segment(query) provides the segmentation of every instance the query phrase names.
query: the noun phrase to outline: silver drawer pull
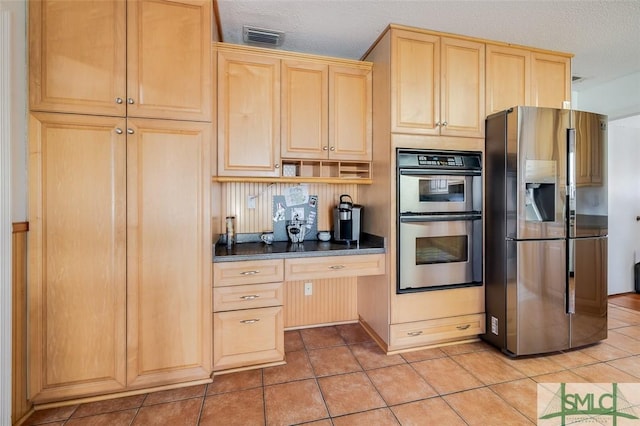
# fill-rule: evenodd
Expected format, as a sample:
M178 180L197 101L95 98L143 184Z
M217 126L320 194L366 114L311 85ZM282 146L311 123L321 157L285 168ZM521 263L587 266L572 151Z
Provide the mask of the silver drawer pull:
M260 295L248 295L244 296L241 296L240 299L245 300L253 300L260 297L258 296Z
M415 331L411 332L408 332L407 335L412 336L412 337L421 335L424 332L422 331Z
M257 319L251 319L241 320L240 323L245 324L253 324L259 321L259 319L255 318Z
M245 271L240 273L240 275L254 275L260 273L260 271L258 270L253 270L249 271Z
M469 328L470 326L470 324L465 324L467 325L460 325L456 327L459 330L465 330Z
M344 269L345 267L345 265L332 265L334 266L330 266L329 269L336 270Z

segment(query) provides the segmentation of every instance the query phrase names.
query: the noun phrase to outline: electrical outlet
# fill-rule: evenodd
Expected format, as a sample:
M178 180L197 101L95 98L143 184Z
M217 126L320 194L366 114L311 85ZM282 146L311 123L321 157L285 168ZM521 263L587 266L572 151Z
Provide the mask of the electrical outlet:
M312 283L310 282L306 282L304 285L304 295L307 296L308 296L312 295Z
M255 209L256 207L256 196L249 195L247 198L247 208L250 209Z

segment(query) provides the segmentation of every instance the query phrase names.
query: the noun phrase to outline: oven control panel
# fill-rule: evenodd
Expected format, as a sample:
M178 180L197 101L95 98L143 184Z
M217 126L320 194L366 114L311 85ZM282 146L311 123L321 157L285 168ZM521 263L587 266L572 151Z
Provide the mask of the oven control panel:
M463 162L461 156L451 156L429 155L417 155L418 165L422 166L425 165L427 166L432 165L459 167L463 167Z
M397 162L399 168L441 169L481 170L481 154L478 152L458 152L452 153L423 150L398 150Z

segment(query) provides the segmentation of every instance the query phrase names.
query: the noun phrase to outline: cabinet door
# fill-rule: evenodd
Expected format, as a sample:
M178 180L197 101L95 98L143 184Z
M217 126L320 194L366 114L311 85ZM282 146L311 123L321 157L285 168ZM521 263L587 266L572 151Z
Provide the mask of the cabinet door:
M211 289L210 176L210 124L203 123L156 120L130 119L128 123L127 160L127 351L127 382L130 387L145 387L208 378L211 371Z
M391 132L396 133L429 134L439 134L439 128L435 126L440 120L440 37L400 30L393 30L392 36L391 79Z
M37 111L66 112L103 115L124 116L126 112L125 95L126 51L125 34L126 8L123 1L29 1L29 79L30 109Z
M571 75L570 58L566 57L534 52L532 55L532 69L531 74L532 82L531 86L533 106L557 108L564 108L563 102L571 100Z
M281 158L312 159L326 159L329 147L328 140L328 128L329 66L324 63L288 60L282 60L282 82L281 151Z
M330 66L329 83L329 158L339 160L371 161L372 133L372 82L370 70L344 66Z
M441 80L440 131L441 135L455 136L484 137L485 105L484 97L485 91L485 49L484 44L465 40L442 38L441 69Z
M212 102L211 35L211 0L137 0L127 1L127 116L202 121L211 121Z
M237 52L218 52L218 176L255 176L278 177L280 173L280 60L274 57Z
M530 105L530 52L523 49L487 44L486 49L486 111L487 115L512 107Z
M282 306L213 313L214 341L214 371L260 364L280 362L284 361L284 339Z
M38 403L123 390L125 385L126 320L126 137L116 129L124 129L124 118L58 114L36 113L30 116L29 159L29 268L28 275L30 400Z

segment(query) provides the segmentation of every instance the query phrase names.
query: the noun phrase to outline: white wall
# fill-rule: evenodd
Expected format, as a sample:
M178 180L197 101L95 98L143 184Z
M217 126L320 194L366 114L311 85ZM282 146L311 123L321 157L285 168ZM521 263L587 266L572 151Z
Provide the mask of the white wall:
M640 114L640 72L637 72L596 87L580 91L579 89L572 93L574 108L581 110L595 112L605 114L609 116L609 121Z
M636 216L640 215L640 174L637 167L640 162L640 115L609 122L609 179L611 183L609 189L609 233L608 270L609 294L616 294L634 291L634 266L636 262L640 262L640 223L636 220Z
M8 10L12 16L12 29L11 38L12 42L11 63L11 125L10 132L12 143L12 218L13 222L27 221L27 90L27 48L26 1L14 0L1 0L0 5L0 10Z

